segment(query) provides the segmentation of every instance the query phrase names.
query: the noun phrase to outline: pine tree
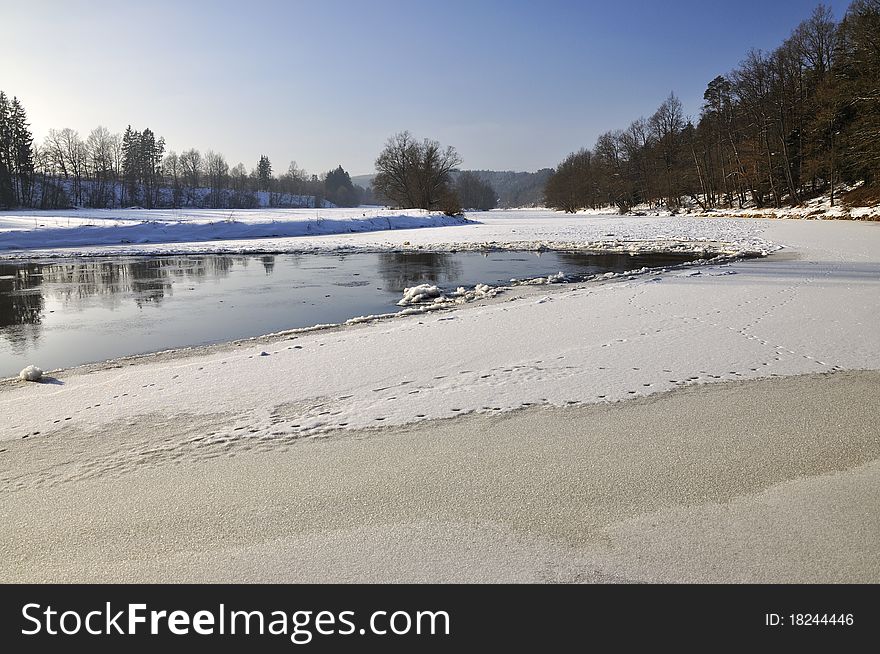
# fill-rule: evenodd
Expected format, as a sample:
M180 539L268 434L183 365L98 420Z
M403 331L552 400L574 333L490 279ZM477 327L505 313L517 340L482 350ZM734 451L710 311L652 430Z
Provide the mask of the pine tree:
M261 191L269 191L272 177L272 168L271 163L268 157L264 155L261 155L257 168L258 189Z
M138 191L141 168L140 153L141 134L133 130L129 124L123 134L122 153L123 188L123 202L132 205L137 204L139 195Z
M25 109L18 99L14 97L12 102L10 119L12 171L16 182L14 186L16 203L20 205L28 205L32 203L32 197L34 166L33 137L30 131Z
M140 135L138 143L138 176L144 187L144 203L147 208L153 208L158 201L158 197L161 168L161 159L164 152L164 139L156 140L154 132L146 127Z
M334 170L327 173L324 182L324 195L332 202L338 206L344 207L349 206L354 206L357 200L355 191L349 174L340 165Z
M15 198L12 179L13 172L12 161L12 137L10 107L7 96L0 90L0 207L12 207L15 203Z

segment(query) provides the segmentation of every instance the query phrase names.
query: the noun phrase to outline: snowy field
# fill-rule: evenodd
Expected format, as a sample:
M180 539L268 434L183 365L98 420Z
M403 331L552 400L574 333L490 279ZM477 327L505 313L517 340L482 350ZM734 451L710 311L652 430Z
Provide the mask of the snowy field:
M95 253L97 247L111 248L114 254L157 253L156 248L144 249L144 245L203 242L197 251L212 252L231 247L213 242L231 240L249 242L253 239L269 239L432 227L468 224L467 219L426 212L399 212L368 209L180 210L123 209L119 210L76 210L33 212L0 212L0 256L23 250L38 250L51 257L57 248L67 248L66 255L73 254L69 249L93 246L86 253ZM194 251L191 245L181 251Z
M198 210L78 210L39 213L15 212L0 213L0 257L192 254L197 253L239 254L374 251L412 249L441 251L487 248L526 249L595 249L621 251L700 251L729 254L770 252L776 247L760 236L764 226L751 222L679 216L632 217L613 214L569 215L546 210L516 210L467 213L465 218L453 218L440 214L408 209L406 214L387 210L367 209L281 209L244 211Z

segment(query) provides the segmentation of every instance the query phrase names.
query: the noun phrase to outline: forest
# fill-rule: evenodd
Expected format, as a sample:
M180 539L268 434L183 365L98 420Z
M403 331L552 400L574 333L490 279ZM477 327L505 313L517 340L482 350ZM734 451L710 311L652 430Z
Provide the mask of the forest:
M671 93L650 117L636 119L628 127L601 134L592 148L574 152L558 165L546 183L544 197L546 205L569 212L614 205L623 213L638 205L663 206L675 212L685 204L706 210L718 207L777 207L799 204L818 195L829 194L832 206L840 200L840 188L854 189L845 199L852 204L877 201L880 178L880 0L854 0L839 23L827 6L820 5L773 52L750 51L735 69L708 82L698 120L686 118L680 100Z
M352 183L350 176L341 166L322 175L309 174L292 161L284 173L275 174L270 160L264 154L250 171L241 163L231 167L223 155L212 150L202 153L196 148L180 152L166 151L165 140L150 129L136 130L129 125L122 134L112 133L105 127L96 127L84 139L73 128L51 129L41 144L35 144L22 103L0 91L0 208L23 207L49 209L72 207L107 208L139 206L146 208L209 208L316 207L329 202L337 206L356 206L370 199L366 190Z

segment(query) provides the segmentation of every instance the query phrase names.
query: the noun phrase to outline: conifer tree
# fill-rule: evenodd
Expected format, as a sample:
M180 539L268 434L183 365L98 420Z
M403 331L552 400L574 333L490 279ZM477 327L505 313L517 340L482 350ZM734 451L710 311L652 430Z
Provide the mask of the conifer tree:
M10 105L4 92L0 90L0 207L8 208L14 205L15 201L12 178L13 174L12 161L12 138Z
M140 151L140 133L133 130L129 124L123 134L122 145L123 200L123 204L133 205L138 203L138 175L140 167L139 157Z
M34 169L33 137L30 131L25 109L18 99L14 97L11 106L10 122L11 144L11 166L14 179L15 202L19 205L28 205L32 203L32 196Z
M257 170L258 190L263 191L269 191L272 177L272 167L269 158L265 155L261 155L258 163Z

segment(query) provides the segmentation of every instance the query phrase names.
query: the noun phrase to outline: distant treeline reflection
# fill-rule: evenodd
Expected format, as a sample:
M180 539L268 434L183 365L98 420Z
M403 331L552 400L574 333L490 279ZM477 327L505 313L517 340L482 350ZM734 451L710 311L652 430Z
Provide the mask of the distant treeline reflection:
M244 267L248 265L250 257L210 256L206 257L162 257L142 259L60 261L44 263L0 263L0 328L40 324L44 316L46 300L50 298L63 302L78 302L91 298L99 298L102 306L114 308L130 297L138 306L160 303L170 293L173 281L201 282L206 280L226 277L236 263ZM264 256L259 259L269 275L274 266L274 256ZM14 330L3 330L4 335L14 340L22 335Z
M39 337L39 326L45 317L47 300L78 304L96 298L101 307L113 309L130 300L139 307L160 304L166 296L171 295L173 282L200 282L227 277L236 265L246 268L254 262L262 265L266 275L272 275L276 265L276 255L245 256L207 255L168 257L105 259L85 259L19 263L0 263L0 333L13 342L35 340ZM454 256L440 253L384 253L378 255L377 271L387 291L398 292L407 286L427 281L442 284L452 283L462 276L462 265ZM294 255L283 258L287 264L298 268L304 257ZM20 329L24 326L32 326L38 329Z

